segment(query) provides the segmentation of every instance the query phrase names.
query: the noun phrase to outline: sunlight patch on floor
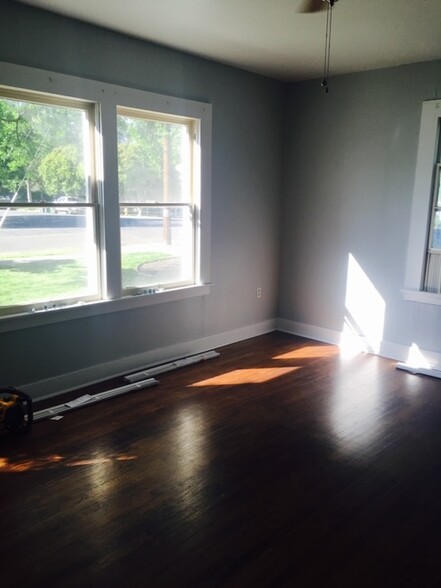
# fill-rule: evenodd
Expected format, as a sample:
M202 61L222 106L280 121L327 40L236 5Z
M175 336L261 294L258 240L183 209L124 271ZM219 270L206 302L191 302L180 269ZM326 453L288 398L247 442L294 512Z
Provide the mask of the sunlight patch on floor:
M279 355L273 357L272 359L277 360L304 359L315 358L323 358L335 356L339 353L338 347L329 345L331 346L307 346Z
M267 382L300 369L302 366L296 367L284 367L244 369L238 369L189 385L192 387L215 386L245 384L258 384Z
M0 457L0 474L5 473L20 473L30 471L39 471L45 469L53 469L63 467L94 466L98 466L107 463L118 461L129 461L138 459L137 456L123 454L80 459L72 458L66 458L59 455L50 455L46 457L30 458L23 458L16 460L11 460L7 457Z

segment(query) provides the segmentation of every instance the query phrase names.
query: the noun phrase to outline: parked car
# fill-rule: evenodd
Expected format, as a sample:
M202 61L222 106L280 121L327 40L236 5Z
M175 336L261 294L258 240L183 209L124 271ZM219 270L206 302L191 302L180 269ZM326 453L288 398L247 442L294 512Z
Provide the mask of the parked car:
M70 214L78 214L82 212L80 207L73 206L71 207L54 208L55 213L63 214L61 213ZM66 204L71 203L79 203L80 201L75 198L67 196L61 196L54 201L57 203L62 203Z
M137 207L128 207L126 206L121 210L122 216L140 216L141 214L141 208Z

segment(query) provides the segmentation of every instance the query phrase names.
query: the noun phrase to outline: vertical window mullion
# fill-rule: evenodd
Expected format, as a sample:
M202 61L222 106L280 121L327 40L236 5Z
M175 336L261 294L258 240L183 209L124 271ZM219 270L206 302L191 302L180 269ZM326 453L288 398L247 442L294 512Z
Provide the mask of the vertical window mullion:
M101 245L102 269L103 299L118 299L121 295L121 252L119 222L118 181L118 170L117 127L116 108L114 104L103 101L101 105L101 116L99 132L101 136L101 164L99 168L101 172L97 180L100 207L102 212L100 225Z

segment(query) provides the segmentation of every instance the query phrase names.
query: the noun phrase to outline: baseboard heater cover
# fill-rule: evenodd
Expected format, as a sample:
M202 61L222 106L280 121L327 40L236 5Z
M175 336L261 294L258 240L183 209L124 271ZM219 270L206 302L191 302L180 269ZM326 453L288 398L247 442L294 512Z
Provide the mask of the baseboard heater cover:
M92 395L85 395L74 400L68 402L35 412L33 419L35 421L52 418L60 415L72 410L86 406L118 396L129 393L133 391L157 385L159 381L153 378L148 379Z
M415 375L424 375L441 379L441 370L433 368L428 368L413 366L402 362L398 362L396 366L398 370L399 369L407 371Z
M131 383L136 382L145 378L156 376L160 374L175 370L180 368L200 362L218 357L220 354L213 350L192 356L164 364L142 371L125 376L125 380L131 382Z

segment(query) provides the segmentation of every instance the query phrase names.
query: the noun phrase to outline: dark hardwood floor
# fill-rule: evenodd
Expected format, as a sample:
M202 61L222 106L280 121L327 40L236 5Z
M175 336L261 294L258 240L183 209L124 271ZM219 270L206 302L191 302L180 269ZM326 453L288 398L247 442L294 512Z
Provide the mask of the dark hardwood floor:
M1 559L0 582L1 587L217 587L392 586L441 587L441 381L396 370L395 362L369 355L341 358L338 348L279 333L274 333L223 348L219 358L159 376L160 385L67 414L63 420L36 423L29 437L15 438L4 435L0 438Z

